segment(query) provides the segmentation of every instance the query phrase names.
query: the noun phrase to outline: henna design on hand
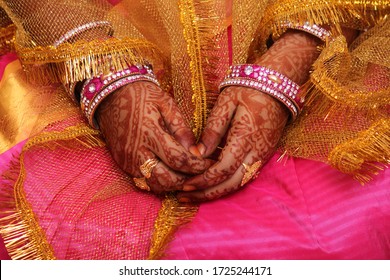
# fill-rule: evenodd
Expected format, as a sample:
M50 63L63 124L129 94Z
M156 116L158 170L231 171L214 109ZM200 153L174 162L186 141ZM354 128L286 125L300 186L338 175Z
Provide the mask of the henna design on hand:
M204 151L204 157L210 156L227 133L227 142L217 162L202 174L190 179L185 182L188 189L196 188L198 190L187 192L182 192L177 195L180 201L199 201L215 199L238 190L241 186L241 180L245 172L241 163L252 164L260 159L264 164L273 154L288 118L288 111L280 102L268 95L250 88L238 87L229 87L222 92L210 116L205 130L201 139L200 149ZM273 69L283 74L299 84L303 84L308 79L311 66L319 54L316 46L321 43L319 39L300 31L288 31L261 57L253 63Z
M188 152L189 147L196 142L190 129L186 124L173 100L169 95L153 84L148 82L136 82L120 89L106 98L99 107L97 114L98 121L112 155L115 160L122 169L134 177L142 177L139 168L147 159L158 157L161 161L153 170L152 177L147 181L152 190L157 193L174 190L180 186L188 176L183 173L196 174L202 172L211 164L207 161Z
M271 48L261 57L254 63L268 67L281 73L288 77L300 85L307 81L309 77L309 71L312 65L319 55L320 53L316 47L322 42L317 38L309 34L302 31L290 30L281 36L281 38L273 44Z
M211 113L205 130L201 138L201 142L205 149L204 156L206 157L213 153L215 148L219 143L221 139L221 135L228 134L226 144L217 162L203 173L186 181L185 185L195 186L198 190L179 194L178 198L182 200L200 201L205 200L215 199L233 192L239 189L244 170L241 163L251 164L259 160L266 161L273 155L287 120L288 116L288 112L286 108L272 97L253 89L242 87L228 87L221 94L217 102L216 106Z

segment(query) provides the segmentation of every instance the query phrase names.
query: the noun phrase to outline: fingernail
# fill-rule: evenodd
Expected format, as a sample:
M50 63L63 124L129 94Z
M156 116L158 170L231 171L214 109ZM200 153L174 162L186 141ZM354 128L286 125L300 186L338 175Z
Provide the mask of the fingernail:
M198 157L201 157L201 154L198 149L197 146L193 146L195 145L189 147L189 152L194 155Z
M191 185L184 185L183 187L183 191L192 191L196 190L196 187Z
M182 197L177 200L182 203L186 203L190 202L190 199L186 197Z
M199 143L197 146L197 148L201 155L204 155L206 151L206 147L203 143Z

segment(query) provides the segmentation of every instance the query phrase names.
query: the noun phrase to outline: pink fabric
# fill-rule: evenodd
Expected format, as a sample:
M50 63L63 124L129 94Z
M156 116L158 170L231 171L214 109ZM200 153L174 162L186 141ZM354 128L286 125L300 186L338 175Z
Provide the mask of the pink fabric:
M17 59L17 57L15 53L11 53L4 55L0 56L0 79L2 78L4 71L7 65L13 61Z
M276 155L263 169L260 177L238 193L216 201L202 204L198 213L193 222L179 230L166 253L166 259L390 259L390 170L383 171L369 184L364 187L349 177L321 163L299 159L289 159L285 165L276 162ZM23 142L0 156L0 169L4 169L12 156L18 154L23 144ZM0 259L9 259L2 241L0 239ZM129 207L129 200L124 200L116 207Z
M24 162L27 174L23 189L38 221L53 249L57 259L145 259L149 253L149 240L154 227L154 223L161 205L160 199L150 193L142 192L130 187L127 178L118 176L121 172L106 149L104 147L97 149L78 149L72 150L58 148L54 150L43 148L38 152L25 152ZM42 173L42 162L45 162L45 169Z
M8 164L14 153L19 153L20 150L22 146L22 144L18 145L12 149L0 155L0 174L4 171ZM2 78L5 69L8 64L17 59L17 58L16 54L12 53L9 54L0 56L0 79ZM10 259L7 252L3 242L3 240L0 235L0 260L3 260Z
M83 146L77 146L74 140L75 149L66 148L66 143L57 144L56 149L37 146L24 154L24 168L26 175L24 179L23 189L26 198L33 211L38 222L52 248L57 259L145 259L149 254L150 244L149 240L154 228L154 223L161 205L161 200L153 194L141 191L129 185L129 179L115 163L106 148L102 147L91 148L87 145ZM55 123L47 127L45 131L61 131L65 128L80 124L83 119L80 114ZM17 157L21 149L22 143L0 156L1 169L6 170L13 156ZM1 258L7 258L3 244L0 247ZM1 210L8 207L2 204L0 210L0 217L7 216ZM8 184L0 179L0 187L9 188ZM0 67L4 68L8 62L13 61L4 59ZM6 194L12 189L0 189Z
M276 162L276 155L264 168L258 179L247 186L241 191L229 197L212 202L202 204L198 214L192 223L178 231L174 240L170 245L166 253L166 259L390 259L390 170L383 172L368 185L363 186L349 177L321 163L300 159L289 159L285 165Z
M10 258L5 247L4 243L2 238L0 236L0 260L10 260Z
M13 148L9 150L4 153L0 154L0 174L1 174L6 170L9 165L10 160L11 162L12 157L17 156L20 152L25 142L21 142L13 147ZM0 235L0 260L5 260L10 259L10 258L5 247L2 237ZM1 188L2 184L0 184Z

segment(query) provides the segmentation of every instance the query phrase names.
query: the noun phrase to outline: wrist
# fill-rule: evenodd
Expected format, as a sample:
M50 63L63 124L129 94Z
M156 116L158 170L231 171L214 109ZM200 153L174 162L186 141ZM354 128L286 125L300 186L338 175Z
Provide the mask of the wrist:
M226 75L219 87L222 91L225 87L234 86L241 86L255 89L271 96L285 105L291 113L292 119L295 119L301 110L303 105L303 101L299 93L300 92L299 85L297 84L286 76L275 70L262 66L254 64L239 64L237 65L232 65Z
M289 30L281 36L269 49L265 54L257 59L254 63L265 66L281 73L300 85L304 84L309 79L309 72L313 63L317 58L319 54L318 46L322 43L320 39L302 31L293 30Z
M115 92L126 85L140 81L145 81L153 83L159 86L159 82L153 72L151 65L147 64L142 65L140 64L129 66L123 70L115 71L111 68L112 72L105 74L100 74L85 80L83 82L73 83L66 85L68 91L72 98L76 103L80 104L81 110L87 119L90 125L95 128L99 128L99 126L95 116L101 104Z
M137 88L134 86L137 84L143 87L153 88L154 91L163 91L156 83L150 81L144 80L140 80L132 83L127 84L117 89L106 97L101 102L97 107L95 111L94 117L96 120L98 127L101 128L102 119L109 119L112 115L112 111L116 111L116 114L120 114L123 109L129 109L125 108L120 109L121 102L124 102L128 104L131 104L134 97L137 93Z

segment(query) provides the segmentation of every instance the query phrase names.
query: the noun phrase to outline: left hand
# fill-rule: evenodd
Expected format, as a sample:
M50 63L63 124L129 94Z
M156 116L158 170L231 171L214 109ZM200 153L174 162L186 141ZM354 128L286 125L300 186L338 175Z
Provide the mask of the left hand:
M251 165L259 160L263 165L274 153L288 118L289 113L282 103L268 95L251 88L232 86L223 90L219 97L215 106L210 115L198 147L204 157L208 157L214 153L223 138L227 132L226 144L219 156L218 161L203 173L186 181L183 189L190 191L178 193L177 198L182 202L194 202L214 199L238 190L241 186L241 182L246 171L243 164Z
M122 170L126 172L133 178L144 178L140 168L148 159L158 160L157 165L150 170L150 177L146 178L144 186L148 186L153 193L160 194L165 192L179 190L189 175L198 174L210 167L210 161L201 157L195 146L195 138L186 123L172 97L154 84L146 81L138 81L122 87L110 95L101 103L96 114L100 127L112 156Z

